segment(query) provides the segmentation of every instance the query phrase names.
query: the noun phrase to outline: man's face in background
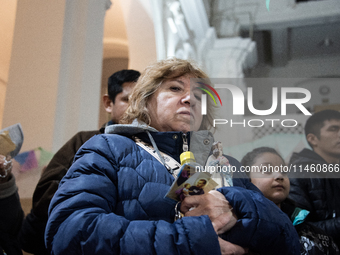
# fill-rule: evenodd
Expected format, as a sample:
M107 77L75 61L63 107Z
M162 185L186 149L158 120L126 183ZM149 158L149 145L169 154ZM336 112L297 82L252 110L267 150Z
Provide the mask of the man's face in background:
M312 143L314 151L320 155L322 157L329 163L335 163L333 162L328 162L330 157L331 158L332 158L340 160L340 120L334 119L330 119L332 120L328 120L324 121L324 125L320 130L320 135L313 138Z
M110 115L111 119L114 123L118 123L123 114L126 110L128 106L129 95L130 95L136 83L137 82L124 82L122 86L123 91L120 93L116 95L115 101L114 103L109 99L108 95L105 95L103 99L104 101L105 109Z

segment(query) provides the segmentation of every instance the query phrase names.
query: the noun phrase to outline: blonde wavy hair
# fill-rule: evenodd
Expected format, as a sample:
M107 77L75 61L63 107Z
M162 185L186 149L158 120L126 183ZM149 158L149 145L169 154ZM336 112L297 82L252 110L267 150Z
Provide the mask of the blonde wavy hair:
M175 58L169 58L171 59L162 60L148 66L142 73L137 82L137 83L132 92L129 99L129 105L120 122L122 124L131 124L134 119L136 119L150 125L151 121L148 108L148 103L151 97L157 90L165 80L179 77L188 74L193 76L193 78L202 78L206 79L208 78L207 74L200 69L197 64L192 61ZM200 128L202 130L207 130L211 128L214 115L214 105L208 102L212 100L208 100L207 115L204 115Z

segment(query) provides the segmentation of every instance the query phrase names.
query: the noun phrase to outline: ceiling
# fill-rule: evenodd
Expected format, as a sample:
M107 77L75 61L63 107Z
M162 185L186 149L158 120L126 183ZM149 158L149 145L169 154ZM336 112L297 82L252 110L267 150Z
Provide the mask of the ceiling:
M312 1L296 2L293 0L272 0L270 3L270 11L267 10L264 0L255 0L250 3L246 0L203 0L209 17L211 25L215 27L218 36L223 38L237 35L248 36L252 37L257 43L259 58L259 62L268 62L275 66L286 66L289 60L303 58L318 56L340 54L340 1L336 0Z
M120 0L111 0L112 4L109 10L108 9L105 16L104 27L104 31L103 46L104 50L103 55L104 59L107 58L128 58L128 42L125 22L122 9L121 2Z

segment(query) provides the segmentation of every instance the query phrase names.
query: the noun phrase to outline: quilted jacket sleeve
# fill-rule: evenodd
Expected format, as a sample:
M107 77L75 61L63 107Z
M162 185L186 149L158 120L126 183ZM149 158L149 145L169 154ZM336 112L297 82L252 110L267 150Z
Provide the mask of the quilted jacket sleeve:
M52 200L49 210L49 216L45 236L45 240L48 250L53 254L135 254L220 254L218 240L208 216L194 217L187 217L172 223L161 220L129 220L125 217L115 214L118 196L118 179L117 179L119 155L110 149L107 141L104 136L96 136L84 145L75 158L75 162L61 182L60 186ZM130 151L122 149L122 155Z
M239 220L233 228L222 236L223 239L241 246L250 248L251 251L264 255L269 254L284 255L288 254L292 255L296 254L296 255L300 254L300 248L299 237L289 218L272 202L264 197L261 193L256 191L239 187L233 187L231 188L224 188L220 189L234 209ZM248 185L252 185L250 182Z

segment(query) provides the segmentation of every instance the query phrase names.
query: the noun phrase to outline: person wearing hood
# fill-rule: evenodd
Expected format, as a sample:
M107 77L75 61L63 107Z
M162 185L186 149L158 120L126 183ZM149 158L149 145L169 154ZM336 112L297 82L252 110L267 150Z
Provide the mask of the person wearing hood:
M50 204L48 221L45 234L45 241L50 254L197 254L245 254L249 250L263 254L273 254L277 249L279 254L299 254L299 239L290 221L277 207L264 197L250 181L236 180L233 187L223 188L202 194L186 197L179 207L185 217L175 220L176 202L164 198L175 180L176 170L179 164L171 164L180 160L180 154L190 148L199 164L204 165L209 155L214 136L207 130L211 127L213 116L212 108L208 107L206 116L201 114L201 91L197 82L192 78L207 78L206 74L192 62L174 58L160 61L146 68L139 79L131 95L130 104L122 119L121 124L108 126L103 135L97 135L85 143L76 155L73 164L61 182ZM239 168L240 164L235 158L228 157L230 164ZM277 214L282 214L284 218L278 218Z

